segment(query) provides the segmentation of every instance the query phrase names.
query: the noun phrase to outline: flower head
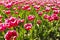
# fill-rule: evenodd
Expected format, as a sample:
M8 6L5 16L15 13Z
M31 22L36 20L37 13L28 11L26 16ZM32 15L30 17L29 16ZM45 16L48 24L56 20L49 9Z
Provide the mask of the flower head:
M6 29L6 25L4 23L0 23L0 31L5 31Z
M38 15L41 16L42 16L43 12L38 12Z
M32 24L30 23L26 23L25 25L24 23L24 27L26 30L30 30L32 28Z
M37 20L37 24L39 25L43 22L41 20Z
M35 16L33 15L29 15L28 18L29 21L33 21L35 18Z
M18 35L18 33L14 30L9 30L5 35L5 37L4 35L5 40L16 40L16 38Z

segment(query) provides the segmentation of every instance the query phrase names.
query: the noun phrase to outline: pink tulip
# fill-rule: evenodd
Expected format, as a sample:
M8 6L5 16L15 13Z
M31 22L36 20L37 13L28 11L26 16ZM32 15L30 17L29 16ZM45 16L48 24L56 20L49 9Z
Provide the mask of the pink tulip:
M48 19L49 15L45 14L44 17L44 19Z
M53 20L58 20L59 18L57 14L52 14L51 16L55 19Z
M24 10L26 10L31 7L29 5L25 5L21 8Z
M59 14L60 10L54 10L54 14Z
M41 16L43 15L43 12L38 12L38 15Z
M48 12L50 11L50 7L46 7L45 9L47 13Z
M35 18L35 16L33 15L29 15L28 18L29 21L33 21Z
M57 6L53 6L52 9L53 10L58 10L60 9L55 7Z
M4 23L0 23L0 31L5 31L6 29L6 25Z
M24 27L26 30L30 30L32 28L32 24L30 23L26 23L25 25L24 23Z
M21 6L18 6L17 9L20 10L21 8Z
M40 24L43 22L41 20L37 20L37 24L41 25Z
M23 19L22 18L21 23L24 23L25 20Z
M54 17L50 16L49 15L48 20L50 22L54 20Z
M13 10L16 10L18 8L14 7Z
M15 12L15 14L20 14L17 12Z
M5 40L16 40L16 38L18 35L18 33L14 30L9 30L5 35L5 37L4 35Z
M10 14L12 12L10 10L6 10L5 13L6 14Z
M10 9L12 6L13 5L12 2L7 4L6 3L4 4L6 8Z

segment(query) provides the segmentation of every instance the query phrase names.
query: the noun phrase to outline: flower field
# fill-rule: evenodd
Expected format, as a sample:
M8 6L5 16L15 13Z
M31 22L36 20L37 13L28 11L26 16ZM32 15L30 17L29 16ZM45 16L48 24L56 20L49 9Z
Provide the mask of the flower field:
M60 0L0 0L0 40L60 40Z

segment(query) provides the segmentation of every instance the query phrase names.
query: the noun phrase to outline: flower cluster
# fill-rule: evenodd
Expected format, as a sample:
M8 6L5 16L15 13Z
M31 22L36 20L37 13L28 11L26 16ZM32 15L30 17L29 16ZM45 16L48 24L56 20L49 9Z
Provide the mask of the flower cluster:
M5 34L4 39L7 40L16 40L17 37L18 36L17 31L19 34L19 38L17 40L41 40L39 39L44 40L48 40L45 38L51 38L49 37L54 38L58 37L56 38L60 37L59 30L58 29L60 25L60 0L42 0L44 1L40 0L0 0L0 31L3 36ZM51 33L53 36L54 37L51 37ZM27 33L29 35L26 35L26 31ZM7 30L7 34L6 32ZM4 33L2 33L3 31ZM30 38L31 36L31 39Z
M17 19L14 17L10 17L10 18L5 20L5 23L7 27L8 28L19 26L17 25L22 21L18 19Z

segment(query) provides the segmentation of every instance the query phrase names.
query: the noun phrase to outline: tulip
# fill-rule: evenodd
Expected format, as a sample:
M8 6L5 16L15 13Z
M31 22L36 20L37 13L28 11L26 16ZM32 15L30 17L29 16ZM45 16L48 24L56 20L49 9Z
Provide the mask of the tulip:
M54 10L54 14L59 14L60 10Z
M43 22L41 20L37 20L37 24L39 25Z
M46 7L45 9L47 13L48 12L50 11L50 7Z
M5 11L5 14L10 14L11 12L12 11L9 10Z
M32 24L30 23L26 23L25 25L24 23L24 27L26 30L30 30L32 28Z
M38 15L41 16L42 16L43 12L38 12Z
M12 6L13 5L12 2L7 4L6 3L4 4L6 8L10 9Z
M54 20L54 17L50 16L49 15L48 20L50 22Z
M57 14L52 14L51 16L55 19L53 20L58 20L59 18Z
M44 19L48 19L49 15L45 14L44 15Z
M18 8L14 7L13 10L16 10Z
M6 40L16 40L16 39L18 35L18 33L14 30L11 30L7 31L7 32L4 37L5 39Z
M15 12L15 14L20 14L17 12Z
M0 31L5 31L6 29L6 25L4 23L0 23Z
M35 18L35 16L33 15L29 15L28 18L29 21L33 21Z

